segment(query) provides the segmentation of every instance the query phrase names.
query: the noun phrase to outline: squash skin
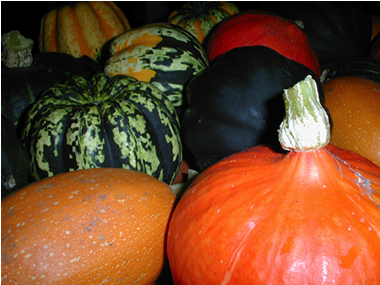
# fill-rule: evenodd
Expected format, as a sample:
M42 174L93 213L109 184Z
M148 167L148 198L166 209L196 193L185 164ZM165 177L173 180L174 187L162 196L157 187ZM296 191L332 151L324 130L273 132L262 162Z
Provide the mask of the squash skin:
M378 255L380 248L380 168L357 154L330 145L323 149L313 152L305 152L280 154L265 146L259 146L231 156L215 164L200 174L185 192L175 209L169 226L168 239L168 256L175 284L189 285L240 284L274 285L279 284L307 284L311 285L328 284L380 284L380 262Z
M290 87L310 74L318 81L319 86L322 90L319 80L313 71L299 63L288 59L270 48L261 46L252 46L233 49L222 55L206 69L190 81L187 87L187 95L190 106L185 110L182 122L182 138L185 146L193 156L197 168L202 171L214 163L229 155L263 143L273 143L280 149L277 136L277 129L285 114L285 110L282 95L283 90ZM322 104L325 98L321 98Z
M45 90L58 83L63 83L75 75L80 75L87 79L91 78L94 73L100 70L100 66L88 58L77 59L70 55L51 52L42 52L33 55L33 62L29 67L10 69L2 65L1 76L2 83L1 87L2 94L1 98L2 112L9 120L16 130L18 137L21 137L22 128L27 115L27 110Z
M273 49L289 59L294 60L306 66L315 72L319 77L321 72L318 59L305 33L300 25L287 19L274 14L258 10L245 10L233 15L218 24L212 32L207 42L206 49L210 62L227 51L235 48L247 46L265 46Z
M139 284L152 285L157 278L165 262L164 246L168 221L174 205L175 197L168 185L144 173L122 169L103 168L76 171L59 175L39 181L21 189L2 201L2 284L70 284L99 284L103 282L109 284ZM21 265L24 270L18 270Z
M174 106L181 110L186 103L184 96L184 87L191 78L206 68L209 64L206 53L201 44L188 32L184 29L178 26L166 23L156 23L142 26L122 34L114 39L110 44L110 56L105 65L104 71L112 75L121 74L132 76L141 81L148 82L158 87L170 100Z
M157 88L152 84L139 81L132 77L123 75L112 76L105 73L97 73L89 81L79 76L75 76L64 84L54 86L46 91L33 105L28 114L28 118L22 137L22 141L31 154L31 176L36 180L74 170L99 167L108 167L125 168L145 172L169 184L174 180L182 160L182 144L179 132L179 120L174 108L167 97Z
M182 7L174 11L169 15L168 20L170 24L178 25L188 31L202 43L215 25L220 22L224 19L239 12L239 8L235 4L230 2L220 1L211 2L205 1L201 1L199 2L189 2L185 3ZM197 4L201 7L196 7Z
M346 76L332 79L324 83L323 86L326 99L326 105L330 112L333 124L331 143L339 147L353 151L365 157L380 167L380 84L366 78L355 76Z
M131 29L130 25L124 14L114 2L110 1L86 1L79 2L72 6L67 5L49 12L42 18L40 27L39 46L40 52L59 52L69 54L77 58L86 55L99 62L101 61L101 49L105 43L120 34Z
M29 182L29 169L30 159L28 153L17 136L15 130L7 118L2 113L1 118L1 198L3 198L16 190L26 186Z
M261 9L271 12L288 19L293 20L301 20L304 25L304 30L318 58L322 70L334 65L352 60L358 57L366 56L368 52L371 39L372 27L371 17L364 7L363 3L356 1L327 1L278 2L263 2Z

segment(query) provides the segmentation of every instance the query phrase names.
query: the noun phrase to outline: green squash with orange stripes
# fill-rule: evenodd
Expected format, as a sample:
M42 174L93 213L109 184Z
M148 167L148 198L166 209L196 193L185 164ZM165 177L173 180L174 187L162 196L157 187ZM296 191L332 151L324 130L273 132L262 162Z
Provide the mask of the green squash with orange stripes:
M182 7L172 12L168 18L168 23L180 26L188 31L192 34L202 43L215 25L224 19L239 12L239 8L234 3L222 1L190 1L185 3Z
M31 155L31 176L38 180L61 173L82 169L109 167L129 169L141 171L169 184L173 182L178 171L182 158L182 147L179 120L175 110L168 98L156 87L149 83L139 81L133 77L122 75L112 76L105 73L97 73L89 81L80 76L74 76L64 84L58 84L46 90L43 94L32 106L29 112L22 138L22 142Z
M186 30L178 26L165 23L156 23L142 26L124 33L116 37L110 44L110 56L105 65L104 71L112 75L121 74L132 76L139 80L151 83L163 91L175 107L183 106L186 102L183 90L186 83L194 76L205 69L209 64L205 50L197 39Z

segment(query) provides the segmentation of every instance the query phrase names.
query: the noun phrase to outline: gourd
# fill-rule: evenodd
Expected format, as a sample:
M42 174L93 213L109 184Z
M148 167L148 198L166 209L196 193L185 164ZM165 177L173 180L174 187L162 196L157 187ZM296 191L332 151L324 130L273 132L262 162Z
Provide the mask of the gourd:
M323 85L326 98L326 105L330 112L333 124L332 138L330 143L339 147L353 151L365 157L380 167L380 84L369 79L358 76L342 76L326 81Z
M191 79L187 86L187 97L190 104L184 113L181 126L184 145L193 158L196 170L202 171L214 163L231 154L262 143L273 143L278 145L277 134L277 128L284 116L284 108L281 94L283 89L291 87L310 73L317 78L313 71L298 62L290 60L272 49L262 46L249 46L230 50L222 55L205 70Z
M21 132L27 111L31 104L35 102L38 97L44 91L55 84L62 83L70 78L74 75L80 75L87 79L100 70L100 66L88 57L77 59L70 55L53 52L47 52L32 54L33 41L22 36L19 31L13 31L2 36L2 45L3 51L1 77L1 89L2 93L1 100L2 114L5 115L16 130L18 136L21 137Z
M47 13L41 20L39 40L39 48L40 52L59 52L69 54L77 58L86 55L95 60L101 63L101 57L102 49L105 43L120 34L131 29L130 25L124 14L114 2L110 1L86 1L82 2L78 2L74 5L64 5Z
M36 180L74 170L101 167L125 168L144 172L169 184L174 180L182 160L182 144L179 132L179 120L174 108L168 99L160 90L150 83L141 82L132 77L123 75L112 76L105 73L97 73L89 81L79 76L74 76L64 84L58 84L46 90L40 98L31 107L23 134L22 141L31 155L31 176Z
M318 59L306 35L303 30L303 25L299 22L293 22L285 18L264 11L254 10L245 10L235 14L221 22L212 32L207 42L206 50L210 61L212 61L220 55L231 49L239 47L260 45L268 47L273 49L289 59L294 60L310 68L319 76L321 71Z
M167 96L174 106L180 108L187 104L184 95L184 87L191 78L203 70L208 66L208 60L205 52L202 46L190 33L178 26L165 23L157 23L142 26L122 34L115 38L110 44L110 56L106 62L104 70L111 75L122 74L134 77L140 81L148 82L158 87Z
M180 26L189 32L198 39L200 43L203 43L208 34L217 23L230 16L239 12L239 8L233 3L222 1L190 1L185 3L182 7L172 12L168 18L168 23Z
M13 127L7 118L2 113L1 118L1 197L3 198L16 190L26 186L29 182L29 155L28 153L19 140Z
M152 285L159 275L165 263L165 240L168 223L175 201L175 196L168 185L147 174L131 170L110 168L97 168L69 172L47 178L29 185L2 200L1 265L2 284L99 284L103 283L114 284L139 284Z
M331 79L340 77L357 76L366 78L376 82L380 85L380 61L370 57L361 57L363 58L358 58L335 66L330 68L331 69L326 69L323 75L324 76L323 81L327 81Z
M331 1L327 2L309 1L304 1L300 2L279 2L274 5L269 2L263 2L261 8L266 11L273 13L290 20L297 20L302 21L306 35L318 58L322 70L338 64L353 60L367 55L371 39L372 28L372 24L370 15L361 2L355 2Z
M216 163L198 175L177 204L169 225L167 244L168 257L173 276L174 284L210 285L219 284L285 284L290 285L307 284L311 285L326 284L379 284L380 221L380 168L365 158L353 152L329 145L330 127L328 115L318 100L318 84L308 75L304 80L283 92L286 114L279 130L279 140L284 152L278 152L266 145L257 146L232 155Z

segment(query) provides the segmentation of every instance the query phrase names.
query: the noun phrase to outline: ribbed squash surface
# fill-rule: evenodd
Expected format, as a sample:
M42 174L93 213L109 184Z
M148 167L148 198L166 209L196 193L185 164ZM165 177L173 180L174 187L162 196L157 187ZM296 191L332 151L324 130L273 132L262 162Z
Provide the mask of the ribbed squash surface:
M132 76L141 81L149 82L160 88L175 106L181 106L183 103L183 92L184 86L190 79L208 66L208 60L205 52L200 42L193 37L190 33L178 26L162 23L143 26L129 31L120 35L113 40L110 46L110 56L105 65L105 72L112 74L112 75L121 74Z
M102 167L112 167L130 169L147 173L167 183L171 183L174 179L182 160L182 146L179 134L179 120L174 108L166 96L157 88L151 84L139 81L132 77L121 75L113 77L108 74L100 73L95 75L88 81L79 76L75 76L64 84L55 86L47 90L40 99L35 102L28 114L28 119L23 135L23 142L31 154L31 174L36 180L61 173L79 169Z

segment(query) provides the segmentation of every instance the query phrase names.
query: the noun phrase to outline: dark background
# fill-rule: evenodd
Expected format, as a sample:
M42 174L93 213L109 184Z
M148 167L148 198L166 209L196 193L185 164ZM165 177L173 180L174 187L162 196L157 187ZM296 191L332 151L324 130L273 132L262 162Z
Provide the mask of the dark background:
M13 30L19 30L22 35L35 41L34 50L38 49L38 41L40 22L43 16L49 11L62 5L66 5L76 3L73 1L1 1L1 33L2 35ZM186 1L116 1L117 5L121 8L130 23L131 27L135 28L148 23L166 22L168 17L171 12L181 7ZM260 9L261 1L233 1L241 10L254 9ZM380 14L377 1L364 1L363 3L370 14Z

